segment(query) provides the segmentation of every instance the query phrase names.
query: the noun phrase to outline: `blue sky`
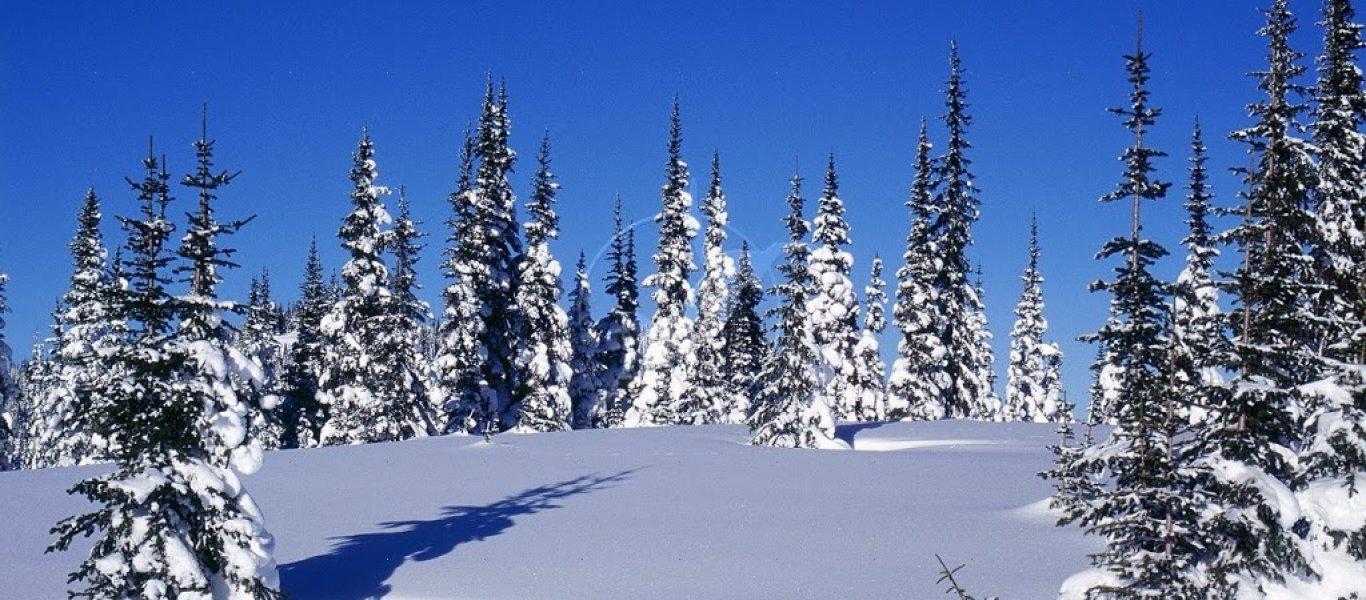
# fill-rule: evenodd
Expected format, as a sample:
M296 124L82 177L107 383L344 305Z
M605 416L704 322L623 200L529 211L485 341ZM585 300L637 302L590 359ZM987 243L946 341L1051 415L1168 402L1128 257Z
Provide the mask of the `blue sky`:
M788 178L800 163L813 209L826 153L835 152L852 232L856 284L862 287L874 252L897 268L908 221L904 207L919 120L929 117L933 140L942 148L943 89L950 40L959 42L974 121L969 140L983 206L972 256L984 268L988 308L1002 380L1031 211L1039 213L1047 316L1066 355L1065 382L1073 399L1084 397L1093 350L1074 339L1102 324L1107 297L1086 292L1087 283L1111 271L1092 257L1105 239L1127 229L1127 208L1096 201L1120 180L1119 154L1131 138L1106 108L1128 102L1122 54L1133 51L1136 13L1145 11L1146 48L1153 53L1152 101L1165 111L1148 140L1172 156L1158 162L1159 177L1184 185L1191 125L1198 114L1205 128L1218 203L1233 203L1237 182L1223 171L1247 161L1226 133L1249 124L1244 105L1258 98L1250 72L1263 63L1260 2L1156 2L1067 0L1047 3L993 1L860 3L856 6L798 2L472 2L8 3L0 37L0 269L11 276L7 337L20 357L46 328L71 266L66 248L83 191L92 185L104 201L108 240L123 238L111 216L136 208L123 177L136 175L150 134L178 176L191 170L201 102L208 102L218 165L244 173L221 194L221 216L259 216L231 242L244 269L228 273L224 291L241 299L251 274L269 267L278 298L293 300L310 234L317 236L328 270L343 260L333 235L347 209L349 160L363 124L371 128L383 185L403 184L429 238L421 269L427 297L439 311L439 252L463 125L476 118L487 72L505 79L510 90L518 199L525 198L541 131L551 130L564 233L553 247L569 273L580 248L594 258L609 240L612 196L621 193L628 217L646 220L638 236L644 258L652 251L671 96L682 98L685 158L692 164L695 196L704 194L710 153L720 150L735 250L743 238L775 261ZM1147 235L1177 251L1159 267L1169 277L1180 267L1181 196L1145 208ZM1297 48L1313 55L1319 46L1318 3L1299 0ZM193 194L181 188L176 213L187 211Z

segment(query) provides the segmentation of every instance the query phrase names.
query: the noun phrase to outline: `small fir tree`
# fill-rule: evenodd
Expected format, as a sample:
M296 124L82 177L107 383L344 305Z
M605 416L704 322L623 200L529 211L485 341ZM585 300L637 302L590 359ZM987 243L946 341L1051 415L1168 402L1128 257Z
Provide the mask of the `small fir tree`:
M759 393L760 375L764 366L770 359L763 318L758 308L762 300L764 292L761 282L754 272L748 244L743 243L738 268L732 287L734 291L728 310L723 336L724 342L723 365L728 377L722 422L738 424L743 423L751 408L752 399Z
M604 279L607 293L615 300L612 309L597 325L598 338L597 361L601 366L601 398L594 416L596 427L613 427L622 424L630 399L630 390L639 370L639 324L637 314L639 303L634 237L634 230L622 230L621 199L617 196L614 209L614 231L608 257L610 268Z
M604 387L601 379L604 365L597 360L600 345L596 325L593 319L590 303L592 292L587 272L586 256L581 251L575 273L575 285L570 294L571 306L568 315L568 335L572 352L570 364L572 375L569 385L569 392L572 403L572 419L571 424L574 429L586 429L594 426L594 415L598 413Z

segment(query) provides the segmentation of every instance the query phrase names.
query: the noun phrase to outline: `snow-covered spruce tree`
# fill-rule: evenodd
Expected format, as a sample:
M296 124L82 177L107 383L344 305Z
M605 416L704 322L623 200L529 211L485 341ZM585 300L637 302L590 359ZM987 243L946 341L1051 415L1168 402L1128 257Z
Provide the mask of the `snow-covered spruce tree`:
M14 442L17 417L20 406L19 389L13 378L12 351L5 338L5 325L4 314L9 312L6 289L9 279L8 274L0 273L0 470L14 469L15 459Z
M280 382L286 358L280 338L285 329L285 315L272 296L268 269L263 269L260 275L252 279L249 289L245 320L234 341L235 347L261 369L263 380L262 389L273 397L274 409L265 411L254 411L251 417L251 430L264 448L277 448L281 446L285 426L281 409Z
M701 206L701 211L708 219L704 236L702 277L697 294L698 317L692 332L694 359L688 385L679 402L677 414L679 421L686 424L700 424L718 422L725 411L727 378L722 369L725 350L724 328L730 293L729 280L734 269L724 250L728 217L720 173L719 154L714 152L711 167L711 183L708 193Z
M1071 415L1057 403L1059 399L1050 388L1055 386L1056 376L1050 374L1050 363L1057 362L1049 358L1060 355L1056 347L1043 341L1049 325L1043 315L1042 277L1038 268L1039 251L1037 219L1031 214L1029 261L1022 278L1024 285L1020 300L1015 310L1017 319L1011 334L1012 341L1010 353L1005 402L1002 411L1002 421L1055 422L1061 420L1071 420Z
M1193 442L1196 459L1213 474L1206 486L1217 502L1217 510L1196 535L1215 551L1208 567L1212 583L1251 595L1287 578L1316 577L1301 539L1305 522L1297 520L1300 508L1291 494L1300 476L1294 455L1305 434L1302 418L1309 406L1304 386L1319 380L1324 370L1315 335L1322 321L1304 299L1315 296L1318 286L1312 281L1310 248L1316 233L1309 195L1316 185L1309 143L1295 135L1301 131L1297 118L1305 107L1294 99L1304 91L1295 81L1305 69L1296 62L1303 56L1288 45L1296 23L1284 0L1276 0L1267 12L1267 25L1258 32L1268 39L1268 67L1256 75L1265 99L1248 106L1256 124L1231 136L1247 144L1255 165L1246 173L1249 186L1243 223L1224 235L1239 244L1244 259L1225 289L1233 296L1233 347L1224 370L1231 373L1230 392L1224 404L1213 409Z
M1221 405L1223 400L1217 397L1227 392L1220 366L1228 349L1224 331L1226 320L1219 305L1218 290L1214 280L1214 262L1220 251L1215 246L1208 220L1212 196L1208 182L1206 167L1207 155L1199 122L1193 130L1186 203L1188 233L1182 242L1187 248L1185 264L1175 283L1171 335L1172 366L1176 369L1172 379L1177 388L1173 397L1185 399L1177 407L1180 412L1176 417L1198 424L1212 407Z
M789 241L784 247L784 263L777 268L784 279L771 290L780 298L780 304L772 309L777 336L774 351L759 377L760 393L756 396L747 421L753 444L786 447L822 448L842 445L835 437L835 419L821 392L817 371L820 361L808 327L807 294L811 284L808 263L810 251L805 240L809 227L803 216L804 200L801 195L801 178L795 174L791 181L792 189L787 201L791 210L785 220L789 233Z
M83 464L105 458L104 442L92 436L84 417L102 401L104 388L118 379L110 378L112 365L102 358L124 341L116 336L120 329L111 302L107 252L99 229L102 216L99 200L92 189L87 191L77 216L77 229L69 245L73 262L73 271L68 289L59 302L55 317L55 343L50 364L52 385L39 397L31 398L35 414L42 421L35 424L28 454L31 468Z
M844 220L844 205L838 194L838 181L833 154L830 154L825 179L825 187L819 200L812 230L812 247L809 262L811 288L807 299L808 323L821 363L818 373L821 384L820 392L837 420L853 420L863 412L859 404L861 399L852 382L855 375L855 347L858 342L858 304L851 279L852 255L844 249L850 244L848 223Z
M944 323L943 314L939 312L939 293L935 285L937 271L938 243L931 236L929 228L934 209L932 203L934 168L926 127L922 119L919 135L915 165L915 174L906 205L910 210L911 216L906 248L903 254L903 263L897 272L897 287L892 319L900 334L888 387L887 419L930 420L943 418L946 414L945 401L951 385L945 365L947 354L944 348L942 334Z
M1107 576L1085 592L1087 598L1165 598L1200 599L1208 597L1195 564L1204 548L1189 534L1203 515L1199 495L1191 493L1192 481L1173 451L1174 439L1181 431L1170 383L1167 327L1170 316L1163 285L1150 272L1152 265L1167 252L1158 244L1143 238L1140 217L1141 204L1163 198L1171 184L1154 179L1152 160L1166 154L1145 145L1145 135L1162 112L1149 103L1149 53L1143 52L1141 30L1135 52L1125 57L1128 80L1132 85L1129 107L1111 109L1135 138L1121 157L1126 166L1123 179L1115 191L1102 197L1102 202L1129 202L1130 231L1105 243L1097 258L1120 258L1114 280L1094 283L1092 288L1112 293L1110 316L1105 326L1090 338L1102 343L1118 373L1104 383L1113 387L1117 401L1109 413L1116 425L1108 438L1080 452L1073 463L1058 470L1080 476L1097 473L1105 479L1081 504L1061 522L1079 521L1089 534L1105 538L1106 549L1091 556L1092 564Z
M561 431L570 428L572 408L569 387L573 372L570 362L573 356L569 337L567 316L559 303L562 292L560 263L551 254L549 241L558 237L558 216L553 208L559 185L550 169L550 143L548 132L542 139L538 156L538 166L527 207L530 219L525 225L527 250L518 269L519 285L516 289L516 305L526 329L519 335L516 362L517 430L525 432Z
M598 346L597 361L601 366L600 400L593 418L596 427L612 427L622 424L631 397L629 392L639 370L639 324L637 314L639 303L639 291L637 285L637 265L635 255L634 230L623 231L620 196L617 196L614 209L614 232L608 255L610 269L604 278L607 293L613 297L614 304L611 310L597 325Z
M446 221L448 231L442 269L448 282L442 293L444 308L438 334L439 342L436 357L432 360L434 405L443 432L464 431L491 431L496 427L497 407L492 391L482 384L484 357L481 340L485 330L478 290L487 285L489 271L483 260L485 250L484 231L477 226L475 209L478 199L474 189L475 138L467 128L464 135L456 190L447 198L452 212Z
M887 297L884 290L886 283L881 277L883 266L882 260L876 254L872 262L869 282L865 289L864 323L859 341L854 349L855 357L851 391L858 396L853 405L855 410L847 417L851 420L867 422L886 420L886 366L881 356L879 338L886 327L885 308Z
M975 270L974 293L978 299L978 310L970 314L970 329L974 334L975 342L977 373L976 379L982 383L982 404L987 408L976 418L995 420L1000 420L1001 401L995 390L996 379L995 364L995 357L991 342L994 337L989 326L985 309L985 293L983 272L979 264Z
M572 406L571 426L575 429L593 428L593 415L598 412L603 388L601 377L604 366L598 361L599 345L598 330L593 319L590 301L592 293L587 271L586 257L581 250L576 267L574 287L570 294L571 307L568 313L568 336L572 352L570 364L572 375L568 388Z
M644 279L643 285L654 288L652 295L656 308L645 336L639 372L631 388L632 405L625 412L623 424L630 427L665 425L680 422L677 406L688 386L688 374L694 371L693 320L686 315L693 296L688 276L696 269L691 242L696 235L699 223L691 214L692 196L687 190L689 175L687 165L681 158L681 125L678 100L675 96L671 113L666 179L661 196L662 208L654 219L659 227L658 249L653 256L656 271Z
M944 321L941 336L944 355L942 368L948 380L943 399L946 416L953 418L993 418L998 410L998 403L981 367L986 361L981 355L985 321L977 315L983 312L981 300L969 276L971 268L966 249L972 244L971 226L978 220L980 201L966 153L972 146L965 137L972 118L967 113L966 91L963 86L963 72L956 43L951 45L950 74L945 92L947 111L943 117L949 136L945 153L935 167L935 175L939 182L938 191L932 201L930 234L937 252L935 286L938 292L935 309Z
M238 173L214 172L213 141L207 138L206 108L200 138L194 143L197 159L196 170L182 179L181 184L197 191L199 201L195 212L188 214L188 224L177 253L182 260L175 270L188 285L187 292L176 298L179 320L175 340L188 354L196 385L189 390L205 407L209 421L204 424L211 435L204 442L217 466L233 468L248 475L259 468L262 448L251 422L262 412L274 409L277 398L264 394L264 375L259 365L232 345L235 331L226 319L227 314L241 314L244 308L235 301L219 298L217 287L223 281L219 270L238 267L230 260L235 250L221 244L222 237L235 233L255 217L223 223L216 218L214 206L219 189L233 180Z
M1366 470L1366 381L1362 369L1366 362L1366 162L1366 139L1360 129L1366 118L1366 94L1356 54L1362 47L1361 29L1349 0L1327 0L1323 11L1324 51L1318 60L1318 83L1315 89L1313 140L1319 156L1318 181L1314 196L1318 243L1313 281L1323 284L1314 300L1315 312L1327 318L1319 334L1326 364L1324 391L1339 390L1346 393L1314 394L1306 429L1314 436L1305 443L1301 464L1309 488L1319 493L1333 493L1345 487L1350 498L1363 492L1359 479ZM1366 561L1366 526L1325 523L1314 531L1324 548L1344 546L1358 561Z
M315 447L320 444L322 427L326 420L326 405L319 403L317 395L322 367L324 338L321 329L322 320L329 312L333 303L322 277L322 268L315 239L310 239L303 278L300 284L300 298L293 310L292 331L294 339L288 350L289 355L280 382L282 401L280 409L283 426L281 446L286 448Z
M235 460L232 469L222 465L224 455L246 447L244 426L231 415L240 414L224 361L213 364L211 341L187 337L190 331L213 332L212 324L199 319L218 302L212 292L213 270L201 267L197 303L187 307L167 293L165 271L170 259L165 247L174 228L164 215L169 199L168 175L149 151L144 181L131 184L139 194L140 216L120 219L129 235L129 286L116 307L130 324L131 340L113 355L125 380L108 390L111 397L89 415L93 432L111 441L110 451L118 466L114 472L78 482L69 492L83 495L97 506L93 511L63 520L52 531L58 538L47 551L66 550L77 536L98 536L88 557L68 580L86 586L72 595L96 598L280 598L270 535L264 529L262 515L238 479L238 469L260 466L249 460ZM200 261L217 256L213 238L201 217L190 224ZM201 156L201 171L190 178L207 184L227 177L210 173L207 156ZM172 330L177 313L190 329ZM196 148L206 155L211 148L202 138ZM211 198L214 185L199 188Z
M517 157L507 144L510 128L506 89L502 86L496 94L490 77L476 133L463 158L461 180L452 198L453 212L446 265L447 277L455 280L446 290L444 318L449 324L442 336L442 350L436 364L449 414L448 429L462 431L500 431L516 425L520 403L516 371L517 345L525 326L515 300L519 284L518 267L522 263L523 249L517 220L516 201L508 178Z
M389 273L381 253L391 242L392 233L381 229L392 221L379 198L390 190L374 183L378 176L372 141L366 131L361 137L350 174L354 188L350 196L352 209L343 220L338 236L349 257L342 269L341 298L335 302L320 324L323 341L322 368L319 380L318 401L328 407L328 421L322 426L320 442L324 445L351 444L387 441L411 437L419 431L411 418L411 403L416 402L403 387L402 362L394 359L402 332L397 331Z
M722 422L735 424L744 423L753 399L759 391L759 377L769 358L769 349L763 318L758 309L764 294L761 282L754 271L747 241L742 246L738 269L735 276L723 334L725 344L722 357L724 372L727 376L726 395L721 416Z
M389 285L393 295L385 305L393 326L389 360L399 363L399 381L395 382L395 400L404 405L406 428L415 436L435 435L439 432L428 395L428 361L422 350L422 340L430 312L429 306L416 295L422 286L417 280L417 266L423 246L417 241L424 236L418 229L419 223L413 220L403 186L399 186L397 203L398 215L390 234L394 265Z

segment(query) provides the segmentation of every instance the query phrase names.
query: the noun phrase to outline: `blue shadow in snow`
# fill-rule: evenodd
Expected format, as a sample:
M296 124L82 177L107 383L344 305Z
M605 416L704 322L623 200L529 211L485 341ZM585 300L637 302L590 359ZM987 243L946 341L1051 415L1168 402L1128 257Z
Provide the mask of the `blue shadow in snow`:
M862 431L874 429L887 425L890 422L864 422L862 423L850 423L836 426L835 437L844 441L852 447L856 436Z
M629 478L634 469L606 476L589 475L529 489L515 495L485 506L450 506L442 509L442 516L431 520L396 521L381 524L385 531L341 537L330 552L284 565L280 569L282 590L293 600L358 600L381 597L392 590L386 582L402 564L409 560L422 561L435 559L450 553L459 545L498 536L513 526L514 518L560 507L558 500L608 487Z

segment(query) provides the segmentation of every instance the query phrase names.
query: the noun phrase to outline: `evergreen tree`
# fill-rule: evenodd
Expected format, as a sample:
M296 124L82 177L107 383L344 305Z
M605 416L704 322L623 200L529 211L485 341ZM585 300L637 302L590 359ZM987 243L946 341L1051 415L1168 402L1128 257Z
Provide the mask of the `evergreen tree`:
M751 408L751 401L759 391L759 378L764 365L769 361L769 349L763 319L758 308L764 293L761 282L754 272L747 242L743 244L738 269L732 287L734 291L731 297L723 333L724 351L721 360L728 378L726 388L727 396L724 402L721 417L723 423L743 423Z
M681 158L681 126L678 100L675 96L671 114L666 179L661 196L662 206L654 221L659 225L658 248L653 258L657 270L643 281L645 286L654 288L652 295L656 309L645 337L639 373L632 387L632 404L626 411L623 424L634 427L671 424L679 421L678 404L688 385L688 373L693 371L695 358L692 346L693 321L686 315L693 298L688 276L696 269L691 243L697 232L699 222L689 213L693 198L687 190L689 175L687 165Z
M693 330L692 346L695 358L689 384L679 403L678 416L682 423L699 424L716 422L722 419L725 411L727 378L722 370L725 350L724 328L730 293L729 278L734 269L723 248L726 237L725 226L729 223L725 197L722 187L718 152L713 154L710 190L701 206L701 211L708 219L704 240L704 259L703 272L697 296L698 317Z
M200 155L199 170L186 179L201 191L201 210L192 218L182 253L198 261L191 264L192 293L177 300L165 291L165 271L170 259L165 247L174 228L164 215L169 198L168 175L149 151L144 181L131 184L139 194L141 215L121 220L129 235L130 288L120 296L119 310L130 321L131 341L114 356L126 378L108 391L113 396L90 414L92 431L111 441L110 450L117 463L116 471L79 482L69 490L96 503L95 511L63 520L52 531L59 537L48 550L66 550L76 537L101 533L87 559L68 579L87 586L72 595L99 598L149 597L154 598L228 596L246 598L280 598L270 538L256 505L239 482L238 472L250 472L259 466L259 453L252 457L237 451L251 447L239 418L243 413L225 369L215 369L212 340L190 337L191 333L215 334L215 324L207 318L222 306L215 294L216 268L226 263L215 239L224 229L206 208L227 175L211 173L211 143L202 137L195 145ZM170 327L178 315L184 326L174 333ZM223 466L224 457L231 457L232 469Z
M1005 403L1002 412L1002 420L1010 421L1050 422L1071 420L1070 414L1057 402L1061 399L1053 394L1056 383L1056 363L1055 357L1060 358L1060 352L1055 345L1045 343L1044 338L1049 324L1043 316L1042 277L1038 270L1039 249L1036 217L1031 216L1031 223L1028 265L1022 277L1024 288L1015 312L1017 319L1011 334L1012 342Z
M531 197L527 205L531 219L526 225L527 251L519 268L516 305L526 327L521 337L515 365L519 377L515 397L519 399L517 425L519 431L561 431L569 428L572 417L572 405L569 389L573 373L571 363L573 355L569 337L567 316L559 304L562 290L560 265L550 251L549 240L558 238L558 217L554 210L556 191L559 185L550 169L550 146L548 132L542 139Z
M256 411L251 420L251 429L265 449L281 447L285 426L280 408L280 382L286 357L279 336L284 333L285 316L272 297L268 270L263 269L261 275L252 279L249 290L245 321L235 341L236 348L260 369L264 380L262 388L268 392L262 399L263 403L271 405L266 410Z
M12 351L5 339L4 326L4 314L9 312L6 290L9 279L8 274L0 273L0 470L11 469L14 462L16 422L21 402L18 387L13 379Z
M851 279L852 257L844 248L850 244L849 227L844 218L844 205L838 194L838 180L833 153L829 158L824 190L819 200L812 233L812 248L809 261L811 288L807 302L808 324L821 361L820 373L821 390L836 419L855 419L860 412L858 391L852 383L855 373L855 347L858 341L858 306Z
M32 422L34 435L29 448L29 460L32 467L65 466L88 463L105 457L104 441L93 437L84 417L100 402L105 390L116 379L110 378L112 365L103 358L124 341L120 336L109 288L108 258L99 228L101 219L99 200L92 189L87 191L77 218L77 230L68 246L72 253L73 271L68 289L59 302L55 317L55 346L48 376L51 386L30 399L37 422Z
M930 234L937 251L935 286L938 292L936 310L944 320L941 336L944 355L943 370L949 382L943 399L947 417L954 418L993 418L998 403L981 367L990 360L981 354L985 337L982 300L968 276L971 269L966 249L972 244L971 227L978 220L980 201L966 152L972 147L965 136L971 123L963 80L963 73L956 43L951 46L950 73L945 92L947 112L943 117L949 133L946 152L935 168L935 174L941 184L933 200Z
M515 198L509 180L517 155L508 145L510 126L505 85L496 94L491 77L487 84L483 107L476 133L463 158L461 180L452 199L454 247L448 250L447 276L456 280L447 290L445 318L452 323L443 335L443 350L437 362L444 388L442 396L451 411L448 429L468 431L504 430L516 426L521 404L516 366L518 342L526 327L516 302L519 284L518 266L523 262L523 249L518 227Z
M585 254L580 252L575 275L575 285L571 293L571 306L568 316L568 335L572 352L570 364L572 375L569 386L569 392L572 403L572 428L577 429L593 428L595 415L600 409L599 405L605 390L601 378L604 365L598 361L599 347L598 331L594 322L590 303L592 292L588 278Z
M1366 165L1366 139L1359 130L1366 119L1366 94L1356 54L1362 47L1361 24L1354 22L1355 14L1348 0L1327 0L1324 6L1324 51L1318 60L1318 83L1315 89L1313 140L1319 156L1318 183L1314 196L1318 240L1313 281L1321 284L1314 302L1315 312L1325 318L1319 336L1325 362L1325 380L1313 396L1306 429L1314 435L1306 442L1301 464L1305 478L1325 485L1308 484L1310 488L1329 489L1345 486L1349 497L1361 493L1358 479L1366 468L1366 381L1361 370L1366 361ZM1345 545L1357 560L1366 560L1366 526L1353 531L1339 531L1343 527L1324 523L1325 532L1315 532L1326 548Z
M597 361L601 366L601 398L594 416L595 425L603 427L613 427L621 424L630 399L630 390L639 370L639 324L637 314L639 303L639 291L637 285L637 265L635 255L634 230L623 231L620 196L617 196L614 209L614 232L608 255L610 270L604 279L607 293L614 298L612 310L597 325L598 340Z
M1145 135L1162 112L1148 103L1149 55L1142 50L1141 30L1137 50L1124 58L1132 89L1129 107L1112 109L1134 136L1134 143L1124 151L1125 175L1117 190L1101 198L1104 202L1129 201L1132 224L1129 233L1112 239L1102 248L1098 258L1121 257L1114 281L1096 283L1092 288L1112 292L1110 319L1092 338L1100 342L1115 370L1110 380L1102 373L1102 384L1112 388L1116 400L1109 415L1117 424L1107 439L1085 450L1065 472L1102 474L1106 479L1077 510L1062 521L1079 520L1089 534L1105 537L1106 549L1092 556L1092 563L1112 576L1086 592L1091 598L1207 598L1195 561L1204 549L1190 534L1202 514L1202 505L1192 488L1192 473L1184 469L1173 444L1182 431L1176 415L1170 382L1168 323L1171 314L1163 298L1164 286L1149 272L1152 265L1167 252L1159 245L1141 237L1141 203L1163 198L1170 184L1154 179L1152 160L1166 154L1145 145Z
M879 339L886 326L885 313L886 295L884 291L885 282L881 277L883 266L880 257L875 256L872 262L870 279L865 291L864 324L859 342L855 347L854 376L850 382L857 399L853 405L854 410L849 416L850 420L863 421L885 420L886 416L886 366L881 357Z
M393 295L386 304L391 320L394 324L390 359L400 363L395 400L404 405L406 428L416 436L436 435L439 431L428 396L428 362L421 349L423 332L430 313L427 303L416 296L421 287L417 280L416 266L423 246L417 241L424 236L418 229L419 222L413 221L403 185L399 187L397 206L399 213L391 232L394 268L389 285Z
M350 175L354 188L350 196L352 207L338 232L343 247L350 255L341 272L344 285L339 299L322 320L323 351L318 400L328 406L329 421L322 427L320 442L325 445L366 443L404 439L420 432L412 418L414 400L404 385L403 363L393 359L402 346L402 332L398 331L389 274L381 253L392 243L392 233L380 229L392 220L379 198L390 190L374 183L378 176L373 143L365 131L358 145Z
M1243 223L1225 235L1239 244L1244 259L1227 287L1234 299L1232 350L1224 367L1231 374L1230 393L1222 405L1214 407L1194 443L1195 455L1214 475L1206 486L1219 503L1216 515L1200 532L1200 538L1217 551L1207 567L1216 585L1253 592L1264 591L1267 582L1280 582L1288 576L1315 576L1300 542L1299 524L1287 528L1282 520L1299 511L1280 490L1293 490L1298 476L1293 458L1303 435L1301 417L1308 408L1303 386L1321 379L1323 368L1315 337L1322 322L1304 299L1316 296L1320 288L1309 272L1313 258L1308 252L1316 234L1309 196L1316 184L1309 143L1295 135L1301 131L1298 118L1305 107L1294 99L1304 91L1295 81L1305 69L1296 62L1303 56L1288 45L1296 23L1284 0L1276 0L1267 13L1267 24L1259 33L1268 39L1268 68L1256 75L1266 99L1248 106L1256 124L1233 134L1234 139L1247 144L1256 164L1245 173L1249 186Z
M322 266L318 255L316 239L310 239L303 278L300 287L300 299L293 310L293 324L294 342L289 347L289 359L281 379L282 391L281 421L284 425L281 441L281 447L290 448L319 446L322 427L327 420L327 406L318 401L319 379L322 373L323 347L322 321L330 310L333 303L322 277Z
M926 127L922 120L920 129L915 166L915 175L906 205L910 209L911 221L902 265L897 272L898 283L892 321L900 332L897 349L897 358L893 364L888 388L887 417L891 419L930 420L943 418L946 414L945 402L951 383L945 364L947 353L943 345L944 316L939 310L939 291L935 286L939 243L931 236L930 221L935 209L932 202L934 169Z
M970 325L969 330L973 332L975 341L975 356L977 368L976 380L982 382L981 395L981 404L986 408L976 417L981 419L1000 420L1001 401L995 391L996 376L994 352L990 344L994 337L988 323L984 304L985 294L983 274L980 265L976 267L973 291L978 299L979 310L970 314Z
M775 329L778 335L773 355L760 374L760 389L747 420L753 444L786 447L828 447L840 444L834 437L835 423L832 411L821 394L816 369L820 361L808 325L807 293L812 281L808 266L810 251L805 240L810 227L802 216L804 201L800 193L801 178L795 174L791 180L792 189L788 199L790 214L785 220L789 233L789 241L784 247L785 262L778 267L784 281L773 288L773 293L780 297L780 304L771 311L777 322Z

